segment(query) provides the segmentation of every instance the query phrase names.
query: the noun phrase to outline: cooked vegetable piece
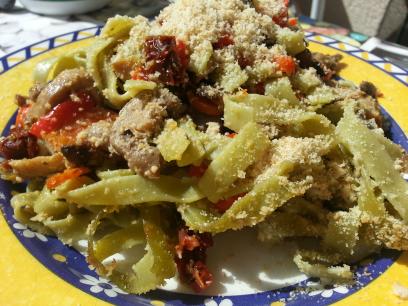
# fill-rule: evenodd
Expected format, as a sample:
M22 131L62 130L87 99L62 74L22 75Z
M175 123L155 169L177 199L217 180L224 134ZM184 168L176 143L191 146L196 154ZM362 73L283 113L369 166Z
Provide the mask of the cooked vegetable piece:
M152 180L136 175L123 176L108 178L87 186L73 190L67 193L66 198L69 201L81 205L109 205L107 206L140 204L148 202L159 202L190 203L201 199L204 197L195 185L189 179L180 179L173 177L162 175L157 179Z
M276 169L271 169L266 177L255 185L246 195L236 200L232 205L225 213L221 215L212 209L213 204L205 200L193 203L179 205L178 209L189 228L203 232L219 233L231 229L237 230L247 226L252 226L262 221L269 215L292 198L303 194L311 186L309 178L297 183L291 182L283 175L289 172L293 166L291 163L283 163Z
M227 127L235 131L239 131L243 126L249 122L265 123L283 125L287 126L287 130L290 135L302 137L309 137L321 134L332 134L335 128L327 118L322 115L317 114L313 112L309 112L294 108L270 96L263 96L252 94L247 95L243 95L227 96L224 100L224 122Z
M295 255L294 260L295 264L297 265L300 271L312 277L319 277L324 284L324 282L333 283L348 283L352 280L353 276L350 266L346 265L338 266L330 266L325 263L313 263L303 258L303 252L299 252Z
M265 121L265 117L268 117L273 112L284 109L287 105L285 103L281 103L277 98L270 96L265 96L254 94L236 94L238 95L224 97L224 122L225 126L237 132L246 124L249 122L260 122Z
M116 39L124 38L124 37L128 36L131 29L135 24L136 20L133 18L126 16L120 16L118 15L116 16L108 19L106 23L101 32L101 37L105 38L104 39L112 37Z
M187 137L185 130L177 126L177 122L172 119L166 121L164 129L158 137L157 142L157 146L159 150L165 161L169 162L174 160L179 161L181 160L184 153L190 145L190 141Z
M343 119L340 120L336 129L337 134L341 142L353 155L356 164L364 168L366 172L375 182L378 187L382 192L384 196L393 206L405 223L408 223L408 183L402 178L400 173L394 167L394 161L388 153L384 145L378 139L374 132L368 129L360 119L354 114L354 105L350 104L345 110Z
M80 167L82 168L71 168L64 170L64 172L53 175L46 180L46 184L47 188L52 189L53 189L62 184L66 181L70 179L75 178L90 172L90 169L89 169L85 167Z
M323 246L329 249L345 255L350 255L354 253L354 249L356 245L359 238L359 229L361 225L361 210L357 206L346 212L341 211L333 213L329 216L329 220L328 227L323 239Z
M290 104L295 105L299 104L299 101L294 92L291 84L289 78L285 77L276 80L272 82L267 83L265 87L265 95L268 96L272 96L280 100L286 99Z
M361 169L361 173L359 191L358 205L361 211L367 213L372 216L382 218L386 216L386 212L383 200L377 196L376 196L374 192L375 186L371 178L369 177L364 169Z
M103 39L96 39L95 43L91 45L87 52L87 67L86 65L87 70L92 76L95 82L95 86L102 90L107 86L106 71L104 69L105 64L106 66L105 57L108 49L114 46L116 41L112 38L107 38Z
M284 241L285 239L297 237L321 237L325 230L324 222L315 222L315 220L304 217L299 214L284 212L274 212L263 222L257 224L258 234L257 236L260 241L264 241L270 243L279 243Z
M95 256L98 260L102 261L110 256L123 250L129 249L137 245L142 244L146 242L145 238L145 234L143 230L143 224L139 220L132 222L135 224L130 224L126 227L115 231L104 236L95 243L94 248Z
M81 68L81 67L85 68L86 64L86 49L79 49L72 52L57 57L53 57L40 62L35 67L33 74L33 79L35 83L45 84L47 81L52 80L61 72L68 69Z
M59 194L55 191L51 191L45 188L40 192L38 191L20 194L14 197L11 202L15 212L15 216L17 220L29 226L39 232L45 234L57 235L62 242L69 245L76 245L79 240L86 239L86 230L88 225L94 216L93 213L86 211L80 213L75 211L68 203L61 199Z
M117 177L134 175L134 173L132 170L128 169L118 169L116 170L109 170L97 172L97 176L102 180Z
M303 31L293 31L288 28L278 28L277 35L277 42L285 47L288 53L292 55L295 55L305 50L304 33Z
M178 232L178 243L175 248L176 252L175 260L179 276L181 281L191 286L195 292L201 292L210 286L213 281L213 276L206 265L206 250L213 245L212 235L208 233L198 233L188 229L187 227L181 227Z
M157 86L156 82L141 80L127 80L124 85L124 88L127 92L130 97L134 97L139 93L145 90L152 90L156 88Z
M241 172L245 171L248 167L261 158L262 154L268 149L270 142L267 136L265 135L260 126L255 123L249 123L242 128L240 132L223 150L211 163L198 184L199 188L208 198L211 202L216 202L230 189L232 184L239 178Z
M293 82L296 87L302 91L300 92L307 94L312 90L318 86L322 84L322 82L317 75L315 69L311 67L312 68L306 69L301 69L297 72L293 78Z
M207 138L205 134L197 130L195 125L192 120L188 120L180 123L180 127L184 130L190 143L186 150L183 154L180 160L177 161L177 166L182 167L192 164L197 165L201 164L201 162L206 152L204 147L204 143Z
M17 221L30 227L30 228L43 234L50 234L53 232L39 221L34 221L30 219L36 215L34 211L34 205L41 193L40 191L34 191L32 192L21 193L13 196L10 203L13 208L14 212L14 216Z
M105 267L96 256L95 251L95 240L94 236L99 225L104 217L108 216L109 212L103 211L92 221L89 228L88 247L88 261L97 268L99 273L109 278L122 289L131 293L140 294L156 288L164 283L164 280L173 277L176 271L173 258L174 254L173 247L169 244L167 236L162 226L163 222L161 219L159 207L148 207L140 209L143 222L143 226L146 242L146 254L137 262L132 267L131 272L123 273L109 267Z
M336 100L337 96L335 91L336 90L331 87L324 85L325 86L315 88L310 95L306 96L310 104L316 108L322 107L323 105L328 104Z

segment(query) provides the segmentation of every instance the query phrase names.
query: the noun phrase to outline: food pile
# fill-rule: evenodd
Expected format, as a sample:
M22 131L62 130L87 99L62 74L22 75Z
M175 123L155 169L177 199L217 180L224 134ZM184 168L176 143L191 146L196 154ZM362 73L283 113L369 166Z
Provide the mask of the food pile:
M15 195L11 202L18 221L41 233L57 236L63 243L74 246L82 239L88 240L88 260L99 272L128 292L140 294L156 288L178 273L180 279L199 293L216 281L206 263L206 250L213 245L212 236L227 231L239 231L246 227L256 227L259 240L272 244L288 240L300 241L307 237L315 242L309 245L299 244L294 260L300 271L328 282L345 283L353 280L352 262L385 248L408 250L408 186L400 174L407 169L407 152L384 136L385 124L377 99L379 93L373 84L364 81L359 88L350 82L334 78L340 67L341 56L329 56L311 53L296 19L288 17L287 0L222 1L178 0L165 8L152 22L141 16L111 18L90 46L41 62L34 71L34 84L27 95L17 95L18 113L10 134L0 140L0 152L5 159L1 165L2 178L18 183L28 181L27 192ZM142 245L146 253L127 270L111 256Z

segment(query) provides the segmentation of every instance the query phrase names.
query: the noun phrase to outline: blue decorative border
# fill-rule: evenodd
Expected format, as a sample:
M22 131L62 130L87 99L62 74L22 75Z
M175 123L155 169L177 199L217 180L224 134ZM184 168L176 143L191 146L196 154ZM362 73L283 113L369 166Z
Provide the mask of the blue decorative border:
M87 28L73 32L67 33L43 40L20 49L6 55L0 58L0 75L12 68L36 56L44 53L56 48L78 41L94 37L100 34L102 26L93 27Z
M374 258L371 263L356 269L357 280L356 285L349 287L339 287L310 290L314 280L310 279L294 285L276 290L253 294L234 296L216 296L212 297L175 293L162 290L157 290L141 296L127 294L98 275L88 267L84 257L75 250L62 244L58 239L41 235L32 231L14 219L10 202L12 186L7 182L0 179L0 191L4 196L0 198L0 206L11 229L19 240L34 257L46 267L61 278L78 288L101 299L116 305L152 305L152 301L159 301L169 305L241 306L252 305L269 305L275 301L285 301L286 305L327 305L344 298L365 286L385 271L399 256L400 252L385 250ZM0 74L1 74L33 57L48 51L67 44L92 37L100 33L101 27L94 27L61 35L36 43L0 58ZM357 48L345 43L341 43L325 36L308 33L307 38L315 42L320 43L347 53L371 64L392 76L404 84L408 85L408 71L368 53L369 59L363 58L362 51ZM408 150L408 142L404 133L395 121L383 110L384 115L389 118L390 126L390 138ZM2 134L7 135L11 125L15 120L15 114L8 123ZM63 255L65 261L56 260L55 254Z
M340 42L332 38L323 35L312 33L307 33L307 39L316 43L322 44L324 45L340 51L345 52L352 56L368 63L381 70L387 74L393 77L402 83L406 86L408 86L408 71L404 68L389 62L380 57L366 51L362 50L355 46L342 42Z

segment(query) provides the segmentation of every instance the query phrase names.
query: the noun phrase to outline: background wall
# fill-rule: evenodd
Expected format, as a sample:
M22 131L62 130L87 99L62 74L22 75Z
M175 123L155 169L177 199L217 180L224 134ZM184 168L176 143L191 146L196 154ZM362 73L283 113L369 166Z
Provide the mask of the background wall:
M330 22L363 34L370 36L376 36L383 39L394 40L398 35L405 22L407 14L408 8L407 0L326 0L326 7L323 21ZM303 14L308 16L310 11L310 6L311 0L292 0Z

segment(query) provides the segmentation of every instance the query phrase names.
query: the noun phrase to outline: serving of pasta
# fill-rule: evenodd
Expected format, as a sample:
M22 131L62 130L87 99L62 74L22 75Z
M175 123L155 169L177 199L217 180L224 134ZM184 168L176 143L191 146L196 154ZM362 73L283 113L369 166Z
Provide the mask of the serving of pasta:
M217 281L206 264L206 250L212 246L215 235L229 231L239 236L241 230L254 227L259 241L271 245L290 240L296 243L307 238L311 243L298 243L293 260L301 272L331 284L352 283L354 275L351 264L382 249L408 250L408 185L401 175L408 170L408 156L402 147L386 138L387 122L381 113L377 99L381 94L372 83L364 82L358 86L337 77L342 57L309 52L303 31L295 19L288 16L288 0L204 0L177 0L166 8L155 18L117 16L109 19L99 35L90 46L39 62L33 73L33 85L27 95L17 95L18 114L9 134L0 140L0 153L4 158L0 166L1 178L16 183L28 182L26 192L14 195L11 202L16 220L39 233L55 236L66 245L77 247L78 241L87 240L87 261L102 275L128 293L142 294L157 288L175 276L199 293ZM144 246L145 254L126 269L111 257L139 246Z

